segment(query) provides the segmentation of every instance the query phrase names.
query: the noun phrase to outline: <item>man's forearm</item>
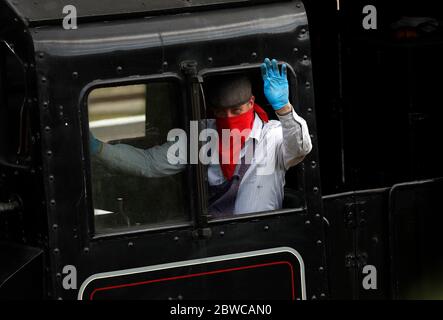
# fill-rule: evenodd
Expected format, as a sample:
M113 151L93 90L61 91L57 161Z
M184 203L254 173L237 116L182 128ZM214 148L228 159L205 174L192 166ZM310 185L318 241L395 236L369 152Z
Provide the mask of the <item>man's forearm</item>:
M162 177L175 174L184 169L185 165L175 164L170 164L168 160L168 149L171 143L167 143L144 150L129 145L123 144L112 145L104 143L100 151L95 157L106 166L112 169L120 171L132 175L148 177Z
M302 161L307 154L312 150L312 144L308 127L305 120L296 113L291 104L289 104L276 112L282 125L283 136L282 149L281 148L283 162L286 169Z

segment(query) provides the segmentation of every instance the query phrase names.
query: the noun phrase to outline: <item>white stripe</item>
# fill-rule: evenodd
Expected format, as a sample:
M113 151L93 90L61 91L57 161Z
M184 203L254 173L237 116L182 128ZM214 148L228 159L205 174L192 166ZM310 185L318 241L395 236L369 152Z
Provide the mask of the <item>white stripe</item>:
M78 293L78 299L82 301L83 297L84 291L91 282L98 279L102 279L141 273L182 267L223 261L239 259L285 252L293 254L299 262L300 266L300 272L302 296L302 300L306 300L306 293L305 270L304 262L300 254L295 249L288 247L280 247L278 248L246 252L242 253L225 255L191 260L169 263L151 266L115 271L94 274L87 278L82 284Z
M112 214L115 213L110 211L99 209L94 209L94 215L96 216L103 215Z
M145 122L146 117L144 116L146 115L137 115L139 116L122 117L110 119L99 120L90 122L90 128L96 128L107 127L123 125Z

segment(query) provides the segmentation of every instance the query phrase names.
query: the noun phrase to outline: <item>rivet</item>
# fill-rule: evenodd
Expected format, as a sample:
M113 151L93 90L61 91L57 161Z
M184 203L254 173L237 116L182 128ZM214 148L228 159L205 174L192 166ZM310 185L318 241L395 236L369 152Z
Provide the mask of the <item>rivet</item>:
M220 233L220 236L224 236L225 234L225 232L224 231L220 231L219 235Z
M55 230L59 227L58 226L57 224L53 224L52 228Z
M321 245L322 243L321 239L320 241L319 239L316 243L318 244L316 245Z
M320 190L319 189L318 187L314 187L313 190L314 193L316 193Z
M306 220L305 223L306 225L310 225L311 222L308 220Z
M47 80L46 77L42 77L41 80L42 83L46 83Z
M42 52L41 51L38 55L38 56L41 60L44 56L44 53Z
M133 242L128 242L128 246L129 248L133 247L134 243L133 245Z
M311 85L310 82L306 82L305 86L307 87L305 88L310 88Z
M323 272L324 271L324 267L321 266L318 268L319 272Z
M317 299L316 295L314 295L310 298L313 300L316 300Z
M75 79L77 79L79 75L78 72L73 72L72 74L72 78Z
M89 253L89 249L90 248L86 247L83 249L84 253Z
M52 251L56 254L57 254L61 251L57 248L56 248Z
M45 129L46 132L49 132L50 131L50 127L48 126L46 126Z
M293 53L296 53L300 50L296 47L293 48Z
M212 57L208 57L207 60L210 64L211 63L213 62L213 58Z
M251 57L255 59L256 57L257 59L257 53L256 52L252 52Z
M49 177L49 181L53 182L55 178L54 179L54 175L50 175Z
M325 298L326 296L326 294L325 293L321 293L320 296L321 298Z
M179 239L178 235L177 237L176 235L174 238L174 241L178 241Z
M306 33L306 29L302 28L304 29L300 29L302 30L300 31L302 35L303 34Z
M47 153L48 156L52 156L52 151L50 150L48 150Z
M267 224L264 228L265 231L268 231L270 228Z
M309 108L307 109L308 113L312 113L313 109L311 108Z
M50 201L50 205L55 206L56 202L54 199L51 199Z
M56 276L59 280L61 277L61 273L56 273Z
M302 7L301 6L301 4L297 3L296 6L298 8Z
M316 167L316 161L312 161L311 163L311 167L314 168Z
M44 102L43 103L43 107L46 108L47 108L49 103L46 101Z
M164 61L162 65L164 67L162 68L167 68L168 66L168 62L166 61Z
M321 215L317 213L316 215L315 213L315 217L318 219L321 218Z
M307 54L306 56L305 54L303 57L303 60L307 60L308 58Z
M116 69L117 73L121 73L123 69L121 66L118 66Z

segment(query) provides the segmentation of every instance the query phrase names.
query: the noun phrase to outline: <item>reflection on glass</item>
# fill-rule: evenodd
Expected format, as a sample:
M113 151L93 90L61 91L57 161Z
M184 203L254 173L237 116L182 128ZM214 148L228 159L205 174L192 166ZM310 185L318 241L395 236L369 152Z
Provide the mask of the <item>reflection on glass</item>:
M88 98L88 107L90 131L99 140L105 143L101 153L91 156L92 190L96 233L102 234L147 227L151 228L185 222L188 218L185 171L181 170L168 175L152 177L141 174L137 168L149 163L149 159L144 157L144 151L156 146L162 145L166 142L167 134L170 129L180 127L179 91L175 84L167 82L103 88L92 91ZM132 170L126 170L130 165Z

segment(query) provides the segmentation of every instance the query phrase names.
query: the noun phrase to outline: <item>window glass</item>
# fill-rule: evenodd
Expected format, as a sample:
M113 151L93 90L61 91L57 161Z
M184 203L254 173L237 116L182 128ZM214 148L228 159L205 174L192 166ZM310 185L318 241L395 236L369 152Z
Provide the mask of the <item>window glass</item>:
M152 83L95 89L89 94L88 101L89 127L93 136L105 143L95 150L91 145L91 163L92 191L95 221L95 230L97 234L110 233L147 227L154 228L189 221L186 166L171 166L165 160L165 152L168 148L167 136L170 129L183 127L179 86L174 82L154 82Z

